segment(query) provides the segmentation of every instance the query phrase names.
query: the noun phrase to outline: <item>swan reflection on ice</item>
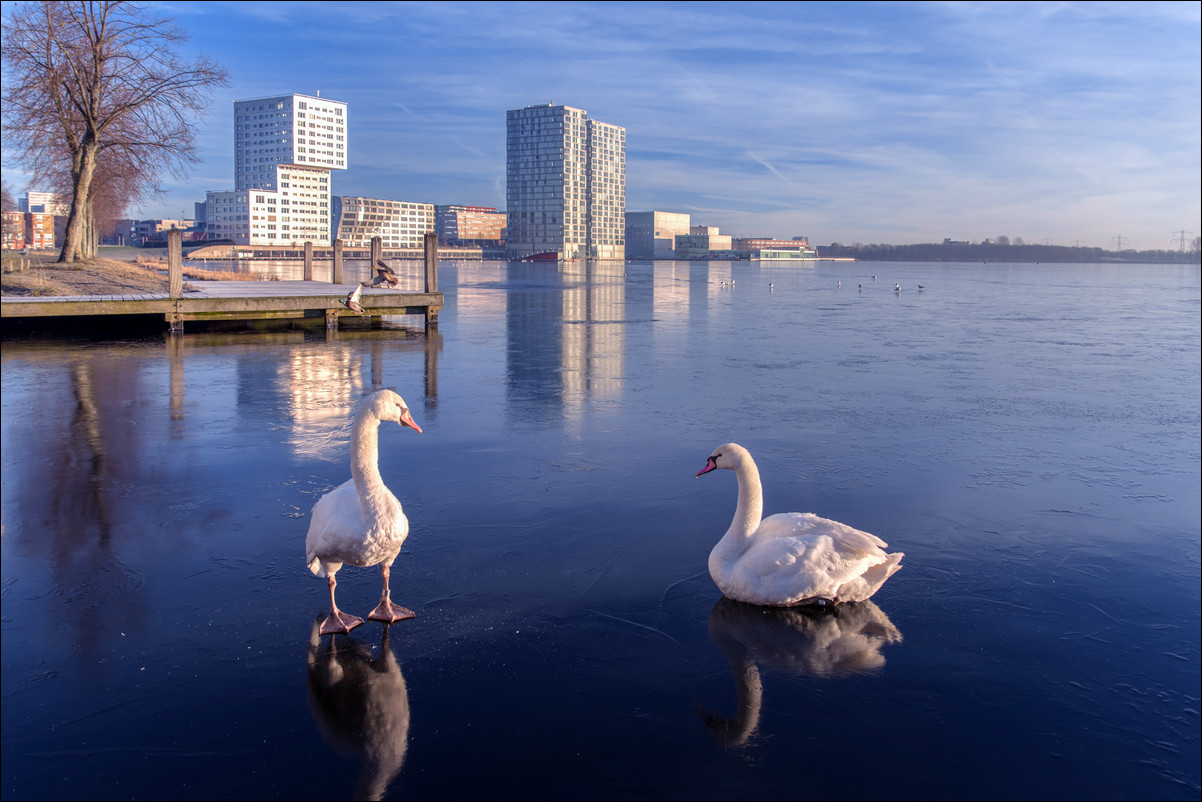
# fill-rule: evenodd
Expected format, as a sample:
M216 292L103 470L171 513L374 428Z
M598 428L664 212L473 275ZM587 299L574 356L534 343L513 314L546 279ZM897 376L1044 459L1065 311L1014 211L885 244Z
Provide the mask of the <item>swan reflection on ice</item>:
M348 636L339 640L338 649L332 637L323 649L320 627L324 614L314 621L310 636L307 655L308 701L324 739L340 753L363 756L364 764L353 798L363 800L380 800L403 766L407 750L410 712L406 682L389 643L389 626L384 624L379 656L375 657L366 645Z
M870 600L842 604L832 608L793 607L773 608L739 602L723 597L713 606L708 621L709 636L726 658L736 685L738 708L735 717L727 718L713 714L703 708L699 710L714 739L725 746L744 746L758 728L763 694L760 667L782 670L787 673L819 677L836 677L879 670L886 662L880 650L883 646L901 642L903 636L880 608Z

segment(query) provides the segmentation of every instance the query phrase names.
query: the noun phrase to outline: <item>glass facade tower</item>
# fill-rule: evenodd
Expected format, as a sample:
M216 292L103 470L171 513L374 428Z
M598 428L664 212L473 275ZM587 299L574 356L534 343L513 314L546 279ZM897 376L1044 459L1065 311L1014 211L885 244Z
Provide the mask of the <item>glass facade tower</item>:
M507 253L510 258L625 259L625 128L590 120L585 110L548 104L507 111Z

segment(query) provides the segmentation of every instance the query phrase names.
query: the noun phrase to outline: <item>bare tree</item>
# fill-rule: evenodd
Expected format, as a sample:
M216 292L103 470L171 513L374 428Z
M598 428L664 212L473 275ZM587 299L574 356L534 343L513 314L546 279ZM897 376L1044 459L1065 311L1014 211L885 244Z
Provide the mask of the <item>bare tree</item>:
M0 183L0 210L7 211L12 211L17 208L9 187L6 180Z
M194 130L209 103L213 88L228 84L228 73L204 56L185 63L176 50L188 37L171 19L154 16L146 6L124 0L30 0L17 6L3 24L3 129L6 141L36 178L55 183L69 176L71 204L60 262L75 262L95 255L95 206L101 193L109 207L124 193L123 206L146 193L157 193L161 188L157 177L163 169L180 178L197 159ZM112 179L115 185L98 190L98 180Z

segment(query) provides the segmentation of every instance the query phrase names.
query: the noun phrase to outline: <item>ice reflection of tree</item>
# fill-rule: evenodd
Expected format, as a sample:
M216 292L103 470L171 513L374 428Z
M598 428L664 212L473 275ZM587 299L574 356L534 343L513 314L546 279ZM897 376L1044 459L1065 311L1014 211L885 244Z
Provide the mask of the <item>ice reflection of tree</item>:
M86 358L72 363L66 372L67 392L61 392L62 385L51 381L38 390L31 426L8 426L6 452L22 454L23 479L12 494L5 489L6 515L21 522L11 533L25 555L45 559L50 571L49 585L37 616L68 625L76 632L75 649L87 656L102 652L117 625L127 632L140 627L147 615L136 590L145 580L139 569L130 564L130 541L141 541L140 519L143 514L127 489L144 483L146 470L154 470L142 454L143 441L135 432L143 359L105 360Z
M378 657L366 645L350 637L338 638L330 637L324 646L318 631L323 615L315 619L311 632L307 654L308 694L309 704L325 740L339 752L363 757L363 767L353 798L375 800L381 799L403 766L407 752L410 711L406 682L389 642L390 627L384 626Z
M701 713L715 740L727 746L742 746L748 744L758 728L763 698L761 667L793 674L820 677L837 677L877 671L886 664L880 648L901 642L902 636L883 611L871 601L843 604L830 609L792 608L770 608L738 602L722 597L712 610L708 622L710 637L726 658L736 687L737 711L734 717L723 717L702 709Z

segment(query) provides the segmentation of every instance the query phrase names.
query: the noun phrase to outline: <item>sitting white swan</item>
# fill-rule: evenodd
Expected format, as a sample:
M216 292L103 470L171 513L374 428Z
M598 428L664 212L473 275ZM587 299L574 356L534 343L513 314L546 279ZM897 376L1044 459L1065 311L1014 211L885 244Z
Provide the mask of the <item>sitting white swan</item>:
M336 572L346 563L363 567L380 564L383 580L383 591L379 605L368 615L370 619L391 623L413 617L413 611L390 602L389 570L408 534L409 526L399 501L383 482L378 467L378 429L380 421L393 421L422 433L403 399L392 390L379 390L363 401L354 421L350 449L352 478L320 498L313 508L306 543L306 560L311 573L327 579L332 611L320 628L320 634L347 632L363 623L362 619L339 610L335 602Z
M725 596L738 601L767 606L824 605L869 599L899 567L904 553L885 553L886 543L876 536L810 513L780 513L762 519L762 487L758 470L749 452L739 444L729 443L716 448L697 477L719 468L736 471L739 490L737 506L730 528L710 553L708 565L711 576Z

